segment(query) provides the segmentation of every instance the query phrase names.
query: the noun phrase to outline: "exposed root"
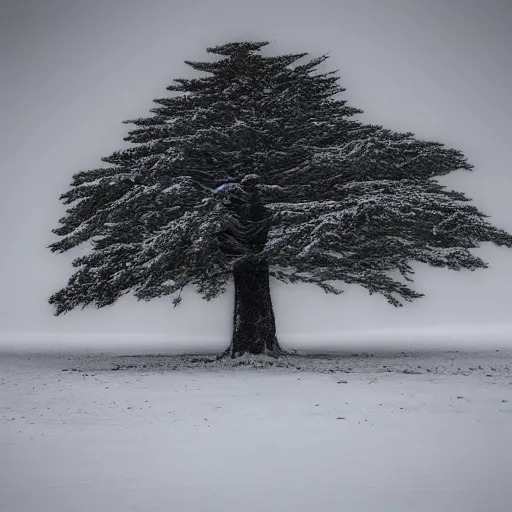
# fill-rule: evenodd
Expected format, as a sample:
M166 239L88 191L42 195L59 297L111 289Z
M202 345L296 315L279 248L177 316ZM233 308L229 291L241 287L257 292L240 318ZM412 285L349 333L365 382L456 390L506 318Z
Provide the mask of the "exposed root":
M232 344L223 352L216 357L216 360L222 360L228 358L232 359L249 357L253 359L256 358L271 358L276 360L280 357L285 356L292 355L291 353L284 351L276 342L276 346L271 350L264 348L262 352L257 354L250 353L249 351L240 352L236 352Z

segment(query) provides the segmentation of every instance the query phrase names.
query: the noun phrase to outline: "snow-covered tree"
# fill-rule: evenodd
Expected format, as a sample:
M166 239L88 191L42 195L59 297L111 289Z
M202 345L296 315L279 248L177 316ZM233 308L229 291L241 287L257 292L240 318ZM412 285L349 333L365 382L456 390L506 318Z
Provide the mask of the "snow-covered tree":
M170 295L177 306L183 289L191 285L207 300L217 297L234 281L234 314L232 344L226 353L235 356L246 352L280 354L269 285L270 277L288 283L315 283L327 292L340 293L339 283L355 283L384 296L394 307L423 296L410 287L413 261L454 270L485 268L487 264L469 251L483 241L512 247L512 235L492 226L464 194L443 187L435 179L453 171L473 169L459 150L446 148L442 143L417 140L412 133L399 133L353 119L362 111L348 106L339 93L344 91L335 72L320 69L327 56L305 61L306 53L265 57L260 51L268 42L234 42L206 50L218 57L207 62L186 62L202 74L196 78L175 80L168 97L156 99L151 117L125 121L135 126L124 139L135 145L102 159L111 166L75 173L71 189L60 197L70 207L54 233L62 237L49 248L61 253L89 241L93 249L72 263L78 269L66 287L49 298L58 315L81 305L111 306L121 295L131 292L140 299L148 300Z

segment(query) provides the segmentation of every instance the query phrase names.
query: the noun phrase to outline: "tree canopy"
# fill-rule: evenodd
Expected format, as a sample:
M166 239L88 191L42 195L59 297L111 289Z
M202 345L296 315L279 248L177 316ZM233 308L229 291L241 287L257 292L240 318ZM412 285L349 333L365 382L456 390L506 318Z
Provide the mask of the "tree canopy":
M144 301L170 294L178 305L182 288L192 286L208 301L225 291L235 267L254 260L268 264L271 276L287 283L303 282L317 284L327 292L340 293L339 283L353 283L384 296L394 307L423 296L411 287L414 261L455 270L485 268L487 263L469 251L485 241L512 248L512 235L492 225L464 194L443 186L435 179L456 170L472 168L461 151L445 147L442 143L416 139L412 133L401 133L355 119L362 111L348 105L342 98L343 89L336 71L324 71L325 56L306 60L307 53L267 56L261 52L268 42L237 42L206 49L216 58L205 62L187 62L201 76L173 80L168 97L156 99L150 116L124 122L134 126L124 139L134 145L102 159L108 166L75 173L70 190L60 197L69 208L54 233L61 238L50 246L52 252L64 252L88 241L93 245L88 254L73 260L76 269L67 286L49 298L58 315L81 305L107 306L129 291ZM241 212L255 204L255 197L266 213L257 220ZM264 233L263 244L249 243L259 231ZM391 276L397 270L403 279Z

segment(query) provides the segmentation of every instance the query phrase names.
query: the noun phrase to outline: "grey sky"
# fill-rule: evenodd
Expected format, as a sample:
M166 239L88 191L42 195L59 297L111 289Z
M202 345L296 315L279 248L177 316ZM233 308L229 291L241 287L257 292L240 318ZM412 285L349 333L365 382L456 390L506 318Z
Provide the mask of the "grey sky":
M74 253L56 257L44 248L53 240L51 232L64 210L57 197L68 188L73 172L98 166L101 157L125 145L122 139L128 128L121 120L147 115L153 98L167 94L165 88L175 78L191 73L182 61L206 59L205 47L237 39L275 39L275 52L307 51L314 55L330 51L329 67L339 69L349 102L365 111L363 119L399 130L413 131L419 137L439 140L464 151L476 168L475 173L458 173L444 180L455 188L468 192L497 225L512 230L512 206L509 198L512 182L508 153L512 132L512 103L509 99L512 82L512 3L508 0L317 0L313 1L279 0L198 0L180 1L158 0L3 0L0 9L0 77L1 137L0 238L4 247L0 254L0 333L47 336L77 334L86 337L96 333L135 333L197 339L206 336L221 339L229 334L232 304L230 294L210 304L190 295L177 310L166 300L145 304L128 298L110 309L76 311L64 317L54 318L46 297L67 282ZM485 246L479 251L492 264L488 271L460 274L420 267L415 284L428 297L396 311L380 297L368 297L364 290L348 288L348 293L335 298L308 286L276 286L274 293L279 332L286 341L314 333L318 339L348 330L445 325L511 324L512 251Z

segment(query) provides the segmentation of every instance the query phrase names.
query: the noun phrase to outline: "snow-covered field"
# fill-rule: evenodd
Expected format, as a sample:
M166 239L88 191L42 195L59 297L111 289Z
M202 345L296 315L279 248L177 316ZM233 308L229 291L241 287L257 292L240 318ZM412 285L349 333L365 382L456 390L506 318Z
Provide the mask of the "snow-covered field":
M371 354L317 357L288 357L278 367L266 361L239 365L206 362L204 357L124 356L109 354L63 354L0 353L0 511L5 512L230 512L383 511L396 512L508 512L512 510L512 351L501 350L483 353L441 352Z

